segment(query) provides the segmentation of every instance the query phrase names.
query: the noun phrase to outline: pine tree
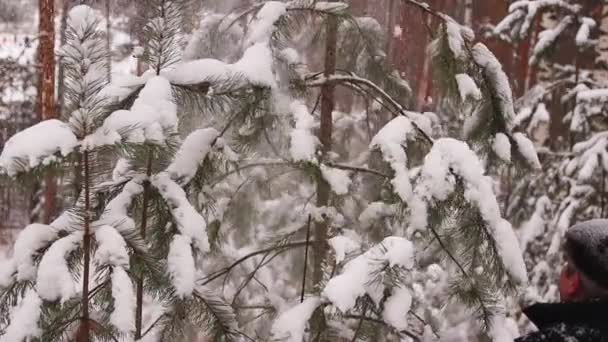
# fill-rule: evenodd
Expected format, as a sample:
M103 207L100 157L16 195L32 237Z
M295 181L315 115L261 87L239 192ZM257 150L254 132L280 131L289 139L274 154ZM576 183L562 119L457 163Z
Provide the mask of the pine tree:
M507 301L528 278L512 227L502 216L486 166L497 168L511 162L515 168L537 169L540 164L530 140L514 129L514 106L508 80L499 62L484 44L474 42L473 32L449 17L413 0L405 3L438 23L429 52L445 101L467 121L456 130L445 130L438 114L407 111L411 93L408 83L386 63L386 33L375 19L352 17L345 3L312 1L260 2L241 13L224 16L206 12L187 43L181 30L186 0L152 0L147 5L142 60L149 68L140 76L116 78L106 85L106 45L92 9L82 5L70 10L66 45L62 48L70 115L65 122L47 120L13 136L0 156L0 165L8 176L24 179L67 164L83 190L74 197L74 208L48 226L35 224L24 229L15 245L12 258L2 267L1 341L42 340L116 340L177 341L202 333L215 341L274 340L300 341L433 339L455 322L450 310L437 310L445 305L479 323L479 330L498 342L509 339L504 327ZM57 133L51 144L48 132Z
M571 225L587 219L605 217L605 164L603 160L606 151L604 138L606 117L601 111L605 98L605 82L593 61L595 54L592 48L596 42L598 24L593 16L593 9L584 3L520 1L512 4L508 15L494 28L494 32L514 44L530 35L532 24L544 15L551 14L553 23L538 33L538 37L532 47L528 65L538 69L538 78L517 102L517 113L515 125L529 134L540 148L544 172L535 176L518 179L517 173L511 172L505 180L511 189L505 199L505 214L516 224L521 226L519 236L531 269L531 283L526 292L526 301L549 301L558 299L556 284L563 255L560 251L563 235ZM557 53L558 49L568 53Z

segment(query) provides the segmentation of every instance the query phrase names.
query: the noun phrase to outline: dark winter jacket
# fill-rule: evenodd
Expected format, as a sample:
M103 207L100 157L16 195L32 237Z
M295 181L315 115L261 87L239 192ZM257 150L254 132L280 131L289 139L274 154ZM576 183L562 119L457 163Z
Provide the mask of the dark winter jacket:
M515 340L515 342L602 342L608 342L608 301L594 301L596 302L577 303L536 304L523 310L527 317L538 327L538 331L521 337Z

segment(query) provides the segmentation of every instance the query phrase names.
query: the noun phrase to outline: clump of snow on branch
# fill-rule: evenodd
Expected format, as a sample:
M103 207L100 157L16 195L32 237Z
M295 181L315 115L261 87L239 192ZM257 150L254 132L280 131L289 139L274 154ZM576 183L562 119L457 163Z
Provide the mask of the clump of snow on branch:
M399 237L387 237L379 244L373 247L363 254L346 263L342 274L330 279L323 291L323 296L327 299L342 312L346 312L354 307L357 299L367 293L377 304L382 297L384 288L384 284L372 282L373 273L386 265L393 267L395 266L410 269L414 266L414 246L409 240Z
M129 257L125 240L117 230L108 225L104 225L95 230L95 237L98 244L98 247L95 253L95 262L100 266L110 265L111 266L124 267L129 265Z
M458 74L455 76L462 101L464 101L470 98L474 100L480 100L482 96L480 89L477 86L474 80L467 74Z
M419 229L426 228L427 205L434 200L443 201L456 190L456 176L462 180L465 188L464 195L467 200L478 208L485 222L496 245L497 251L507 272L517 284L524 284L527 278L526 271L522 256L517 240L510 224L501 217L500 209L493 191L491 178L485 175L484 168L475 153L464 142L449 138L444 138L436 141L431 150L425 158L415 190L416 202L421 203L414 208L420 211L415 216L421 219L412 222L416 224L424 224Z
M539 127L543 123L548 123L550 120L550 115L544 103L539 103L535 108L525 107L520 110L514 120L514 125L517 126L521 124L525 121L528 121L526 132L530 135L533 134L535 129Z
M98 267L111 266L112 268L111 272L112 296L114 300L114 309L110 316L110 323L116 327L122 334L128 334L132 332L135 326L134 317L136 303L133 285L126 271L129 266L129 257L126 242L122 236L117 230L110 226L105 225L95 229L95 237L98 244L94 259Z
M531 166L535 169L540 170L542 167L538 158L534 145L523 133L518 132L513 134L513 138L516 142L517 148L520 153L530 166Z
M320 169L323 179L327 182L334 193L338 195L343 195L347 194L351 181L348 171L338 169L334 168L321 164Z
M82 145L88 149L99 146L116 144L122 141L122 135L125 135L125 142L134 143L147 143L164 144L167 138L166 131L171 134L176 132L178 123L177 112L177 107L174 101L171 85L167 79L158 76L150 79L142 89L130 110L119 110L112 113L95 133L85 138Z
M280 314L273 324L272 329L272 334L275 339L290 342L300 342L304 340L305 329L307 324L315 310L322 304L321 299L317 297L311 297L306 299L301 303L291 308Z
M98 225L108 225L114 227L120 231L132 230L135 226L133 219L129 215L128 210L134 198L143 192L143 187L141 184L142 180L138 178L134 178L124 185L121 192L117 195L106 205L105 209L100 218L96 223Z
M257 14L248 37L247 40L248 45L252 45L258 43L268 42L275 28L275 24L281 17L287 13L287 3L276 1L267 1Z
M315 127L315 121L313 116L309 112L305 104L298 101L291 102L290 108L295 122L295 127L290 134L290 154L293 161L313 161L315 158L316 149L319 144L318 138L313 134L313 130Z
M244 53L241 59L233 64L228 64L218 60L212 59L199 59L181 63L177 65L172 69L162 74L170 80L172 84L179 85L190 85L199 84L212 81L231 80L244 82L271 88L276 88L276 80L272 68L272 54L269 48L262 43L258 43L248 48Z
M471 41L474 39L474 35L473 31L469 28L461 25L447 15L443 15L445 21L445 25L448 43L450 49L454 55L455 59L465 59L467 55L466 48L466 43Z
M513 102L512 93L508 78L502 68L502 66L493 53L482 43L477 43L472 49L472 55L475 62L477 64L482 68L485 76L491 83L500 102L501 111L507 125L507 129L511 129L510 124L515 116Z
M384 309L382 313L384 321L396 329L401 330L408 328L407 314L410 309L412 302L412 296L409 289L403 286L400 286L393 288L393 292L384 304Z
M595 28L596 24L595 20L588 17L584 17L579 20L581 24L575 38L575 42L578 47L583 47L587 46L591 44L589 37L592 29Z
M8 139L0 156L0 171L4 170L9 176L14 176L20 172L26 172L35 167L49 163L56 159L55 154L59 153L62 156L66 156L74 151L78 144L77 138L68 124L56 119L52 119L43 121L20 132Z
M110 316L110 323L115 327L123 334L129 334L135 330L135 316L136 302L135 298L136 298L131 280L127 273L123 267L115 267L112 271L111 280L112 286L111 288L114 305L114 309Z
M6 329L0 338L0 342L11 342L29 340L40 335L41 331L38 323L41 311L42 300L34 290L30 289L26 293L23 299L11 312L11 324Z
M492 146L494 151L498 157L502 160L506 162L511 162L511 144L506 134L502 133L497 133L494 139Z
M340 264L345 258L349 254L358 251L361 247L360 243L356 241L349 237L341 235L330 238L328 242L334 251L336 264Z
M574 19L572 16L565 16L555 27L551 28L541 31L538 35L538 40L534 47L532 54L530 58L530 64L536 64L539 60L541 56L548 48L552 46L560 35L573 23Z
M191 179L195 176L196 172L211 150L213 143L219 138L219 133L215 128L198 129L191 133L183 142L176 154L172 162L167 169L172 179L179 181L185 184L189 183Z
M571 160L567 165L565 171L567 175L574 176L580 181L583 182L587 181L593 177L595 170L608 170L608 132L601 132L593 135L587 140L575 144L572 150L576 157Z
M178 296L183 297L190 296L194 290L196 272L193 255L192 256L191 238L187 236L179 234L176 234L171 242L169 252L167 259L167 265L173 286Z
M415 131L413 124L409 119L403 116L398 116L385 125L374 137L370 144L370 148L379 148L382 153L384 160L389 163L394 172L394 177L391 182L395 191L404 202L409 202L412 196L412 187L407 168L407 156L404 150L404 145L406 145L408 140L413 139L413 135Z
M31 224L24 228L20 233L15 243L12 259L16 267L17 272L16 277L18 281L33 280L35 279L37 269L34 263L34 258L37 252L51 241L55 239L58 233L56 229L51 226L42 224Z
M77 249L81 244L83 237L83 232L77 231L54 242L41 259L38 270L36 284L37 291L40 297L48 301L54 301L59 299L63 302L74 296L76 292L75 283L73 279L66 260L70 253Z
M169 206L173 217L181 234L192 239L196 248L204 252L209 251L209 244L206 230L207 226L206 221L192 205L188 200L186 193L179 185L170 178L168 173L163 172L152 177L151 182L154 187L156 187Z

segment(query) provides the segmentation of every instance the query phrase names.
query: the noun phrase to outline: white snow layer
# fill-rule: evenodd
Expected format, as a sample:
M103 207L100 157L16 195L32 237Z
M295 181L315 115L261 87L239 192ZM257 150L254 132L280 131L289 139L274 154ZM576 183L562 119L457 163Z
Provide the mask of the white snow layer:
M595 28L596 24L595 20L588 17L584 17L579 20L581 24L575 38L576 45L579 47L583 47L589 45L590 43L589 37L592 29Z
M183 184L187 184L195 175L199 167L211 150L213 143L219 138L219 133L215 128L197 129L186 137L176 154L173 160L167 169L172 179L178 181Z
M55 154L59 153L63 156L70 154L78 145L77 138L70 128L68 124L56 119L52 119L43 121L24 130L13 135L6 143L0 157L0 170L4 170L9 176L14 176L20 172L26 172L35 167L49 163L55 160Z
M20 233L15 243L12 259L17 271L16 277L18 281L34 280L36 275L37 269L34 263L34 256L36 255L37 251L44 247L51 241L57 237L57 230L52 226L41 224L31 224L24 228Z
M344 195L348 193L348 190L351 183L352 182L349 176L349 172L347 171L329 167L321 163L320 168L323 179L327 182L334 193L338 195Z
M26 293L22 301L17 306L12 309L11 316L11 323L0 337L0 342L29 341L31 338L40 336L41 331L38 324L41 312L40 308L42 301L36 292L32 288L26 292Z
M275 24L281 17L287 13L287 3L276 1L267 1L258 12L255 20L252 24L247 41L247 45L252 45L258 43L267 43L276 27Z
M146 142L158 144L163 144L166 140L165 132L173 133L177 132L178 119L177 114L177 107L174 101L171 85L168 80L158 75L148 80L138 96L130 110L119 110L114 112L104 121L103 125L92 134L86 137L83 142L83 148L90 149L100 146L116 144L122 141L124 135L126 143L142 143Z
M404 116L398 116L385 125L374 137L369 145L371 149L378 147L381 150L384 160L389 163L394 172L394 177L391 182L395 192L404 202L409 203L412 196L412 187L407 168L407 156L404 150L404 145L407 145L407 140L412 139L415 132L414 126L410 120Z
M458 23L453 19L447 15L443 15L445 21L445 25L448 42L449 47L453 54L456 59L462 59L466 58L466 52L465 45L467 41L472 41L474 38L474 33L470 28L463 26Z
M487 222L489 230L507 272L516 283L523 284L527 281L526 269L518 242L510 224L501 217L500 209L493 190L491 178L485 175L484 168L476 155L465 142L449 138L444 138L436 141L431 150L425 158L420 174L419 181L415 189L416 199L412 208L413 225L422 224L415 229L425 229L427 224L427 203L436 200L442 201L447 199L449 195L455 191L456 176L460 177L464 184L465 190L464 195L467 200L478 208L483 219Z
M295 123L295 127L290 134L290 155L294 162L303 161L313 161L315 158L316 149L319 144L318 138L313 134L313 130L315 127L315 122L314 117L310 114L306 105L299 101L295 101L291 103L290 107Z
M110 315L110 323L119 330L118 331L125 335L130 335L135 329L135 322L136 298L133 287L132 281L123 267L114 267L112 270L111 280L112 286L112 296L114 304L114 309Z
M240 60L233 64L227 64L218 60L212 59L201 59L185 62L175 66L175 68L162 74L166 77L174 84L185 85L199 84L204 82L217 81L237 80L242 79L247 82L258 85L272 88L276 88L276 80L272 68L273 62L272 53L269 47L263 43L256 43L247 49Z
M381 300L385 284L372 282L373 275L372 273L387 264L391 267L395 266L399 266L410 270L414 265L414 246L410 241L404 238L394 236L385 238L382 243L373 247L363 254L346 263L342 274L330 279L323 291L323 296L327 299L342 312L346 312L354 307L357 298L367 294L377 303Z
M575 176L580 182L585 182L592 178L596 170L608 170L608 132L602 132L594 134L591 138L574 145L573 150L577 157L571 160L566 169L566 173L571 176Z
M189 202L185 192L178 184L171 180L168 173L164 172L152 177L151 181L152 185L156 187L169 206L173 217L181 234L192 239L196 248L203 252L209 251L209 244L206 230L207 225L205 220Z
M500 102L501 110L504 116L508 129L511 129L512 120L514 119L515 115L513 103L512 93L508 78L502 68L502 66L493 53L482 43L477 43L472 49L472 55L475 62L484 69L484 73L491 83Z
M176 234L171 242L169 252L167 259L167 265L171 280L177 296L184 297L189 297L194 290L195 284L196 269L192 252L191 243L192 239L186 235Z
M400 331L408 328L407 314L410 309L412 301L412 297L410 293L410 290L403 286L394 287L390 296L384 304L384 309L382 315L384 321L397 330Z
M306 325L319 305L321 305L321 300L317 297L311 297L306 299L301 303L281 313L272 326L272 332L273 338L283 341L290 342L301 342L304 340L304 336Z
M508 163L511 161L511 144L506 134L502 133L497 133L494 139L492 146L494 151L499 158L504 161Z
M539 160L535 149L533 143L522 133L518 132L513 134L513 137L516 143L518 150L523 157L530 166L539 171L542 167Z
M111 265L109 266L125 267L129 267L129 257L125 240L119 232L111 226L105 225L95 229L95 238L98 244L98 248L95 252L94 261L100 266Z
M536 64L539 60L541 56L548 48L554 44L557 39L570 25L574 20L572 16L565 16L558 24L551 28L542 31L538 34L538 38L537 42L534 47L532 55L530 58L530 64Z
M488 334L492 341L493 342L512 342L516 336L514 336L508 328L508 325L504 314L496 314L491 317L491 321L488 328Z
M474 100L481 100L482 95L480 90L473 79L467 74L458 74L455 76L462 101L464 101L470 98Z
M135 228L135 224L132 218L129 217L128 210L131 205L133 198L143 192L143 186L139 183L143 180L135 178L125 184L121 192L117 195L106 205L105 209L100 218L95 224L100 226L107 225L114 227L118 230L121 231L131 230Z
M36 284L37 293L43 300L52 301L60 300L64 302L74 296L76 292L75 282L69 269L66 258L75 250L79 247L83 239L83 232L77 231L54 242L41 259L38 270Z
M358 251L361 247L360 243L354 240L349 237L341 235L330 238L328 242L334 251L335 255L335 261L337 265L342 262L348 254Z

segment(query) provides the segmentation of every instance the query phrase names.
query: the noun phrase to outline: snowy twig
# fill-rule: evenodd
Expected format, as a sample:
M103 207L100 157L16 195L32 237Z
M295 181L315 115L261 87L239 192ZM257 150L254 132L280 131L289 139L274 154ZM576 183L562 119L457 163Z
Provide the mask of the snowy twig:
M324 163L328 166L333 168L352 171L359 172L368 173L385 178L391 178L390 176L379 171L367 168L361 167L352 166L348 165L340 164L330 162L328 163Z
M410 117L400 104L395 100L381 88L373 82L367 79L359 77L353 74L349 75L330 75L329 77L321 76L317 74L313 74L306 77L308 84L306 85L313 87L323 86L324 84L331 83L349 83L365 85L370 88L382 99L392 105L399 114L409 118L412 122L412 124L425 140L432 145L434 143L434 139L429 136L426 132L417 125L414 119Z
M199 286L204 286L212 282L222 276L227 274L240 264L249 259L258 255L265 254L269 252L276 251L274 250L283 252L293 248L297 248L305 246L309 244L314 244L316 241L309 241L308 244L305 240L300 242L297 242L279 245L256 251L248 254L242 257L227 267L211 274L207 277L199 280L202 281Z

